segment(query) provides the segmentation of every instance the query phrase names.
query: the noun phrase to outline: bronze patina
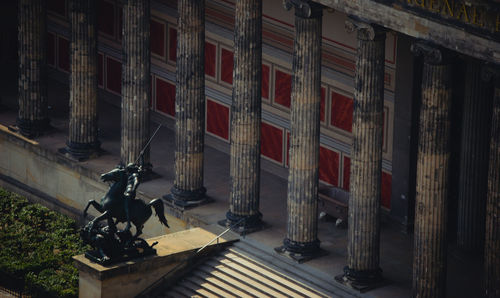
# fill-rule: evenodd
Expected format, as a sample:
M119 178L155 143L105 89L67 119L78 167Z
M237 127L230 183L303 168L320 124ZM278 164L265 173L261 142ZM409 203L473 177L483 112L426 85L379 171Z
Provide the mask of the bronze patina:
M164 214L163 202L158 198L148 203L136 198L136 192L144 172L143 167L130 162L126 167L118 166L114 169L101 175L101 180L112 183L106 195L101 199L100 203L94 200L90 200L83 212L83 217L87 215L88 207L93 206L101 214L89 222L81 231L81 236L84 242L92 246L93 250L86 252L86 258L101 264L109 264L127 260L138 257L157 253L153 246L149 245L144 239L140 238L144 224L152 214L151 206L155 209L160 222L167 227L169 227ZM119 231L117 227L117 223L126 223L125 229ZM131 222L135 227L136 231L134 235L130 232ZM100 224L102 220L107 220L107 225Z

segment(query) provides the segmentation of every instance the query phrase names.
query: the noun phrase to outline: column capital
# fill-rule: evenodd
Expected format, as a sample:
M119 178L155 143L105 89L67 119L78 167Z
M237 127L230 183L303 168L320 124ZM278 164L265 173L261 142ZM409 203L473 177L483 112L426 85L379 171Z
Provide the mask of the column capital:
M411 44L411 52L416 56L423 56L425 63L436 65L441 64L447 64L449 61L449 55L450 57L449 51L441 47L426 41L419 40Z
M481 70L481 79L486 82L494 81L498 87L499 85L500 87L500 66L498 65L487 63L483 63Z
M293 7L295 8L295 16L303 18L318 18L322 16L324 6L320 4L313 2L309 0L283 0L283 4L284 8L288 11Z
M350 33L357 31L358 35L358 39L370 41L381 38L385 38L385 33L388 31L385 28L351 16L345 21L345 27L347 32Z

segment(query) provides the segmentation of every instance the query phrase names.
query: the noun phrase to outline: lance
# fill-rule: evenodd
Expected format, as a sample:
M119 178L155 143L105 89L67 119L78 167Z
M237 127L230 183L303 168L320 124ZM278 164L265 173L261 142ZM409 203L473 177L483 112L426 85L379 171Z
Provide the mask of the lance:
M164 123L160 123L158 127L156 129L153 134L148 141L144 147L140 152L140 153L138 157L135 161L134 164L138 164L137 163L143 156L145 152L145 151L150 144L153 139L163 124Z

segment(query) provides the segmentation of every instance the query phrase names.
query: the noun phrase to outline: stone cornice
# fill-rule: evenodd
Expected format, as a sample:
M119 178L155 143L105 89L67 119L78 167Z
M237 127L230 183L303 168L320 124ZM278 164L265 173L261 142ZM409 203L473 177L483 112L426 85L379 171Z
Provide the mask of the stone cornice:
M486 61L500 64L500 41L488 39L484 37L472 34L456 27L444 25L443 24L417 15L407 11L369 0L316 0L315 2L320 3L335 10L364 19L368 22L373 23L404 34L417 38L429 41L455 51Z

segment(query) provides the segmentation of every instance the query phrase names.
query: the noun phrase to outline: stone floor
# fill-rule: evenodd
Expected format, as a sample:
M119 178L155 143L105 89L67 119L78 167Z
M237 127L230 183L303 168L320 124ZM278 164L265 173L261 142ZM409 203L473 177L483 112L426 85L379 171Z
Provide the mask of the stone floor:
M389 281L388 285L368 292L362 297L409 297L411 290L413 237L400 232L398 228L388 222L381 222L381 266L385 278ZM260 209L263 215L263 219L270 227L245 237L262 244L263 248L280 258L272 249L281 245L286 229L286 199L287 183L286 179L269 173L263 165L261 181ZM190 217L195 218L201 223L212 224L224 218L228 208L229 186L229 155L206 145L205 150L204 180L208 195L213 199L212 203L194 208L188 211ZM120 122L119 97L101 94L99 101L99 115L100 139L104 153L101 157L83 162L84 166L101 173L110 169L118 164L120 147ZM168 193L173 183L174 140L173 123L171 118L159 131L151 145L151 159L154 171L159 177L141 184L139 190L149 197L160 197ZM448 297L479 297L481 292L482 260L477 256L467 256L458 251L451 242L448 251ZM331 277L331 282L335 283L334 276L340 274L346 263L347 247L347 230L335 227L334 221L327 218L319 222L319 238L323 249L327 251L328 255L306 262L302 266L323 272ZM64 146L67 137L68 121L68 102L69 94L67 85L51 79L49 86L49 97L51 125L55 128L48 134L38 139L40 145L55 151ZM15 91L10 83L4 81L0 87L0 124L10 125L15 123L16 110L6 106L15 106ZM150 124L152 132L158 126L158 122ZM157 117L152 118L161 121L166 121Z

